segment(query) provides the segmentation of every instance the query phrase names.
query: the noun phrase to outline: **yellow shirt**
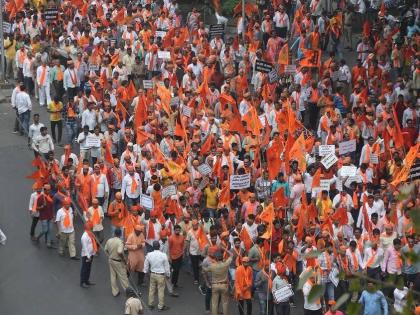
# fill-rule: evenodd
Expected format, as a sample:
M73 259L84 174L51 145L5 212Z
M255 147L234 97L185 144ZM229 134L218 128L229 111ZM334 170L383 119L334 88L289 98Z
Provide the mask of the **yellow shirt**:
M218 200L217 196L219 192L219 190L220 189L216 188L213 190L210 189L210 187L206 187L208 188L205 188L204 193L206 197L206 208L215 209L217 208L218 204Z
M13 41L13 43L9 48L5 49L5 55L7 59L14 59L16 54L16 41ZM8 47L11 43L11 42L8 38L4 40L4 47Z
M48 109L50 112L50 121L60 121L62 118L62 114L63 106L62 102L55 103L54 101L48 104Z

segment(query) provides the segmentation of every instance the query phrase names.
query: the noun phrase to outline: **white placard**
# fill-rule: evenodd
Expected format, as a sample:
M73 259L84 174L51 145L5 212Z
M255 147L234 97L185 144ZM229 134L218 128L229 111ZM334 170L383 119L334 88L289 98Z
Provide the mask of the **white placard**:
M355 176L357 171L357 167L355 166L342 166L340 170L340 176L343 177L348 177Z
M356 151L356 139L352 139L352 140L341 142L339 144L339 155L342 155Z
M362 181L360 175L353 175L355 176L350 176L347 181L349 183L355 182L357 183L361 183Z
M320 187L321 191L324 190L325 190L329 191L330 189L330 180L328 179L321 179L320 182Z
M296 65L285 65L285 74L295 74L296 72Z
M335 153L335 146L333 145L320 145L319 148L319 156L326 156L331 153Z
M169 60L171 59L171 55L169 51L158 51L158 58L161 59L165 60Z
M329 274L329 278L334 285L336 287L337 287L339 282L339 278L338 277L339 273L338 269L334 267Z
M274 292L274 297L276 302L277 301L278 302L287 300L289 298L294 295L294 293L292 289L287 285L280 288Z
M230 189L242 189L250 187L250 173L246 173L248 174L238 175L232 175L230 178Z
M170 185L164 188L163 188L161 193L162 199L164 199L168 197L176 194L177 193L177 189L176 189L175 185Z
M146 89L152 89L153 87L153 81L151 80L143 80L143 88Z
M161 39L165 39L164 38L166 35L166 31L156 31L155 34L156 37L161 37Z
M334 153L330 153L321 160L321 162L324 166L327 170L328 169L335 164L338 160Z
M96 137L97 136L88 135L86 138L86 146L89 147L94 147L99 148L101 146L101 142L100 138Z
M379 164L379 158L377 154L372 153L370 157L370 163L375 164Z
M89 71L90 71L94 72L99 70L99 66L95 64L89 64Z
M191 117L191 108L188 106L183 106L182 111L183 115L187 117Z
M140 202L141 206L149 210L152 210L153 208L153 198L147 195L141 194L140 197Z
M212 173L212 168L206 163L202 163L204 164L199 165L197 168L201 175L205 176L211 173Z

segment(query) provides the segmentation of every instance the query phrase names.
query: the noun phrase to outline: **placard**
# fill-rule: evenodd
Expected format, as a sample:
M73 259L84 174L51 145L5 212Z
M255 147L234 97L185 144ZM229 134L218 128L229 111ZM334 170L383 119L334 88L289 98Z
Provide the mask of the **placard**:
M285 69L284 67L285 71L284 69L285 74L295 74L296 72L296 65L285 65Z
M352 139L352 140L341 142L339 144L339 155L343 155L356 151L356 139Z
M278 81L278 73L276 69L271 70L268 74L269 80L270 83L274 83L274 82Z
M170 185L168 186L163 188L161 192L162 199L164 199L171 196L176 194L177 193L177 189L176 189L175 185Z
M357 171L357 167L355 166L342 166L340 170L340 176L343 177L348 177L355 176Z
M408 178L409 178L410 182L411 181L415 180L420 179L420 159L416 159L418 160L411 166Z
M165 60L169 60L171 59L171 55L169 51L158 51L158 58L161 59Z
M339 280L339 276L338 278L339 273L338 269L334 267L333 267L331 271L328 276L331 281L334 285L336 287L338 286Z
M2 28L3 26L3 32L6 33L11 33L12 27L11 23L7 22L3 22Z
M54 7L50 8L49 8L44 11L44 16L46 21L53 21L58 19L58 9Z
M294 295L294 293L292 289L287 285L285 286L284 286L275 291L274 292L274 297L276 302L287 301L288 299L289 298Z
M242 189L250 187L250 173L246 173L248 174L238 175L232 175L230 178L230 189Z
M320 145L319 148L319 156L327 156L328 154L335 153L335 146L333 145Z
M377 154L372 153L370 157L370 163L374 164L378 164L379 163L379 159Z
M146 89L152 89L153 87L153 81L151 80L143 80L143 88Z
M257 71L265 73L270 73L273 69L273 67L271 63L266 62L257 59L255 62L255 71Z
M207 186L209 182L209 178L207 177L203 177L203 178L198 186L199 189L202 190L207 187Z
M165 39L164 38L166 35L166 31L156 31L155 34L156 37L160 37L161 39Z
M203 174L201 175L205 176L209 174L212 173L213 170L212 169L207 163L202 163L204 164L199 165L197 168L200 174Z
M99 148L101 146L101 142L100 138L92 135L88 135L86 138L86 146L88 147L92 147Z
M188 106L183 106L182 109L182 114L187 117L191 117L191 108Z
M223 35L225 32L225 25L223 24L212 24L214 25L210 25L209 32L210 37L214 37L218 35Z
M141 194L140 197L140 205L145 208L149 210L152 210L153 208L153 198L147 195Z
M99 70L99 66L95 64L89 64L89 71L94 72L98 71Z
M327 170L328 169L335 164L338 160L334 153L330 153L321 160L321 162L324 166Z
M320 182L320 187L321 191L324 190L325 190L329 191L330 189L330 180L328 179L321 179Z

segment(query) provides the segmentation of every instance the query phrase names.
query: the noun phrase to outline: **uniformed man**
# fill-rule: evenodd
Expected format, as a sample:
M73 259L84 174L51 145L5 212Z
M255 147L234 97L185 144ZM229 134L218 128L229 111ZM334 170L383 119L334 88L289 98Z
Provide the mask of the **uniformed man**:
M160 245L159 241L153 241L153 251L148 253L145 260L144 267L144 273L146 274L150 272L149 297L148 305L150 309L154 309L154 303L156 288L158 292L158 311L164 311L170 308L164 304L165 277L170 278L170 268L168 259L167 255L160 250Z
M223 311L223 315L227 315L229 307L228 305L229 299L228 270L232 260L231 256L225 261L223 261L223 254L219 249L214 255L216 262L207 267L203 268L203 271L211 274L211 289L212 293L211 304L211 315L217 315L218 311L219 297L221 298L222 309Z
M110 269L111 285L112 293L114 297L118 296L120 292L117 283L117 279L119 280L121 287L125 290L128 286L128 279L126 271L126 267L124 253L124 244L121 238L121 229L117 228L114 232L114 236L107 241L105 245L105 251L108 256L108 260Z
M133 288L129 287L126 288L126 293L127 299L125 305L125 315L138 315L143 314L143 307L140 299L139 298L136 294Z

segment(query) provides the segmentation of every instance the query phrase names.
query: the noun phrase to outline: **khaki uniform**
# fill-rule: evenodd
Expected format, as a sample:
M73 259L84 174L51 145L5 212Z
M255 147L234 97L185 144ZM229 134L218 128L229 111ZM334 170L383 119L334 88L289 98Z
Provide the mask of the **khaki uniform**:
M74 257L76 256L75 239L75 234L74 232L68 233L60 232L59 246L58 251L60 255L64 255L64 250L67 245L68 248L70 257Z
M141 301L137 298L133 297L129 297L131 298L128 298L125 304L125 315L136 315L143 314L143 309Z
M125 290L128 286L128 281L125 264L121 257L123 253L124 249L124 244L122 240L116 237L113 237L106 242L105 247L105 252L107 253L110 270L111 283L111 287L113 296L117 296L119 293L119 289L117 283L117 277L119 281L121 286Z
M213 263L208 267L203 270L211 273L211 287L212 291L211 306L211 315L217 315L218 311L219 297L221 298L222 309L224 315L228 315L228 304L229 300L228 281L228 273L229 267L232 261L230 256L226 261L222 262Z
M162 274L150 273L149 295L149 302L148 300L149 305L154 305L156 291L157 289L158 297L158 308L160 309L164 307L164 295L166 283L165 280L165 275Z

